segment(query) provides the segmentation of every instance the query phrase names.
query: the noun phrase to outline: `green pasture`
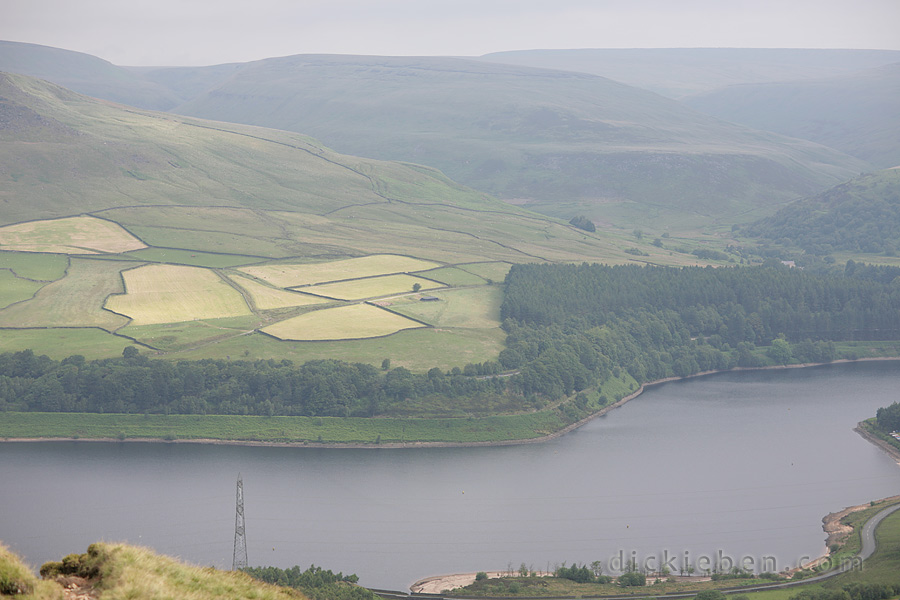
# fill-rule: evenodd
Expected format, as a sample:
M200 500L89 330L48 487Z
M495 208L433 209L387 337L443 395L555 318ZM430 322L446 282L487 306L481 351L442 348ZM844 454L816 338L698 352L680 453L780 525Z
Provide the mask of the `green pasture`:
M258 319L254 316L199 320L174 323L147 325L130 325L119 330L119 334L131 337L162 352L178 352L211 344L216 344L228 339L246 335L259 325Z
M0 269L0 309L4 308L14 303L30 299L45 283L19 278L12 271L5 269Z
M313 359L334 359L380 366L384 358L390 358L392 367L404 367L416 372L424 372L435 366L448 370L456 366L495 360L503 349L506 335L501 329L446 329L420 328L403 330L387 337L342 341L323 341L307 342L283 341L258 333L231 338L185 351L173 353L166 358L196 360L206 358L226 359L230 358L253 359L288 359L300 364Z
M0 352L14 352L31 349L36 355L46 355L53 359L58 360L77 354L84 355L88 360L121 356L123 349L128 346L133 345L132 341L97 328L65 328L13 329L5 328L0 330Z
M313 294L349 301L386 296L405 293L412 293L417 284L422 291L442 288L441 284L425 279L405 274L395 274L354 280L323 284L300 288L300 290Z
M312 341L319 340L349 340L389 335L404 329L423 327L423 325L414 321L368 304L357 304L311 311L266 327L260 330L282 340Z
M436 263L406 256L394 255L373 255L363 257L332 261L300 264L280 263L245 267L239 270L283 288L320 284L330 282L425 270L438 266Z
M454 327L484 329L500 327L500 306L503 300L503 288L499 286L482 286L474 288L453 289L434 292L429 294L440 299L436 301L420 301L418 294L384 301L385 305L391 310L427 323L435 327L444 328Z
M69 263L68 259L65 255L57 254L0 251L0 269L10 269L17 277L41 281L54 281L64 276Z
M504 262L489 262L485 263L477 263L457 265L457 268L476 275L485 279L489 279L495 282L502 282L505 278L512 265Z
M99 327L112 331L128 323L128 319L102 308L107 296L124 292L120 275L120 270L133 266L133 263L76 258L72 258L67 275L63 278L43 286L32 299L10 306L0 311L0 327Z
M232 233L213 231L198 231L185 229L151 226L132 226L128 228L150 246L204 252L210 254L220 253L238 255L250 255L274 258L284 258L294 253L277 241Z
M195 439L221 439L244 441L308 443L313 446L318 442L375 444L382 443L444 442L493 442L503 440L523 440L539 437L564 425L553 410L521 415L443 419L414 419L335 417L272 417L209 415L173 415L28 413L8 412L0 413L0 438L145 438L190 440Z
M420 276L452 286L484 285L486 280L476 275L456 267L445 267L418 273Z
M225 268L250 264L264 260L258 257L229 255L168 248L148 248L126 253L120 257L142 261L184 265L211 268Z

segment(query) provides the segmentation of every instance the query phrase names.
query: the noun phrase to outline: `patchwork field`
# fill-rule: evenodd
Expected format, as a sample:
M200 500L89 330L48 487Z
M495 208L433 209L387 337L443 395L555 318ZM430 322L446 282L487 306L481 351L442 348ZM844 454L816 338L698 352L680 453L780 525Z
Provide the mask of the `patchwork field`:
M406 273L431 269L441 266L434 262L398 255L373 255L364 257L320 263L302 264L280 264L244 267L241 271L264 280L277 286L285 288L398 273Z
M103 309L103 304L109 295L123 293L123 288L120 273L123 269L133 266L131 262L96 260L72 257L66 276L42 287L32 299L12 305L0 311L0 327L99 327L111 332L127 324L128 319Z
M327 303L328 300L302 293L276 288L263 284L243 275L233 275L230 279L242 288L250 297L255 307L260 310L267 310L281 308L313 305Z
M77 254L118 253L144 248L147 246L117 224L105 220L87 216L80 216L51 220L33 221L0 227L0 248L7 250Z
M503 298L503 289L498 286L483 286L479 287L453 290L446 290L432 294L440 299L439 301L424 302L413 296L389 300L379 304L386 305L391 310L441 328L462 328L483 329L500 327L500 308Z
M414 276L403 274L396 274L369 278L317 285L303 288L306 292L341 300L357 300L412 292L414 287L417 283L421 290L429 290L443 287L441 284Z
M424 325L382 309L366 304L358 304L349 306L330 308L309 312L264 328L263 332L280 339L301 341L359 339L389 335L405 329L424 327Z
M4 269L0 269L0 310L13 303L29 299L45 284L17 277L12 271Z
M55 254L8 252L0 251L0 269L8 269L20 278L31 279L37 281L54 281L64 276L69 263L67 256Z
M170 323L202 319L242 316L252 314L240 293L225 282L215 272L202 268L171 265L149 265L122 272L126 288L126 294L110 296L106 303L106 309L129 316L135 325Z

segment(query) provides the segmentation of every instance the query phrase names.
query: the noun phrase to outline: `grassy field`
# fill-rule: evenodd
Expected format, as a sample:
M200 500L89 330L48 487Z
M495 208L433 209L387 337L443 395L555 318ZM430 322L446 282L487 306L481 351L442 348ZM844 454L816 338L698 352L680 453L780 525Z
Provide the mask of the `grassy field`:
M290 360L300 363L316 359L333 359L364 363L379 367L384 358L390 358L392 367L401 366L417 372L424 372L435 366L448 370L455 366L496 360L499 353L504 347L505 333L499 329L447 329L419 328L403 330L385 337L345 341L318 341L312 342L284 341L262 334L253 334L231 339L226 339L214 344L171 354L172 359L232 358Z
M0 248L8 250L77 254L117 253L144 248L145 244L131 235L117 224L90 216L80 216L51 220L33 221L0 227Z
M406 256L390 255L374 255L358 258L320 263L300 264L276 264L245 267L240 270L282 288L294 287L383 275L420 271L437 267L436 263Z
M200 233L190 229L149 226L131 226L130 230L141 237L149 245L157 247L183 249L190 253L203 252L209 254L255 255L271 258L281 258L293 255L294 250L285 247L276 241L226 232L206 231Z
M0 251L0 269L10 269L17 277L41 281L54 281L63 277L69 264L67 256L56 254L11 252Z
M419 273L418 275L452 286L484 285L486 281L485 279L456 267L445 267Z
M29 299L45 284L40 282L19 278L12 271L4 269L0 269L0 309L4 308L16 302L23 301Z
M130 325L121 329L118 333L135 339L162 352L178 352L211 344L217 344L228 339L249 334L261 323L255 316L197 320L174 323L147 325Z
M223 439L243 441L315 443L320 440L327 442L374 444L380 439L380 443L435 442L485 442L534 438L556 430L563 425L555 410L520 415L441 419L326 417L268 417L213 415L154 415L27 413L5 412L0 420L0 437L102 438L117 439L121 438L196 439Z
M109 295L124 292L119 271L134 265L133 263L72 258L67 275L63 278L43 286L31 300L12 305L0 311L0 327L99 327L112 331L126 324L129 319L102 309L103 304Z
M131 341L98 328L59 328L20 329L0 329L0 352L13 352L31 349L38 355L44 354L59 361L71 355L80 354L90 360L110 357L121 356L124 347L132 345Z
M262 331L282 340L312 341L317 340L347 340L385 336L406 329L422 327L423 325L390 312L367 304L353 305L312 311L263 328Z
M163 248L147 248L127 253L122 255L123 258L135 259L141 261L154 262L213 268L224 268L244 265L265 260L258 257L240 256L210 253L177 249Z
M394 311L441 328L475 328L487 329L500 327L500 308L503 298L503 288L499 286L480 286L480 287L452 290L445 290L431 294L441 299L439 301L421 302L416 295L379 302Z
M479 263L456 265L461 269L486 279L490 279L496 282L502 282L512 265L508 263L500 262L488 262L486 263Z
M417 283L422 291L435 289L443 287L441 284L425 279L405 274L395 274L382 276L323 284L300 288L303 291L331 298L350 301L413 292L413 288Z
M222 318L249 315L250 310L240 293L226 283L214 271L195 267L168 265L148 265L122 272L126 286L126 294L110 296L106 303L108 309L131 317L135 325L142 325L179 322L201 319Z
M229 278L244 290L250 297L255 308L262 310L301 306L307 306L326 303L327 300L306 294L277 288L263 284L243 275L234 275Z

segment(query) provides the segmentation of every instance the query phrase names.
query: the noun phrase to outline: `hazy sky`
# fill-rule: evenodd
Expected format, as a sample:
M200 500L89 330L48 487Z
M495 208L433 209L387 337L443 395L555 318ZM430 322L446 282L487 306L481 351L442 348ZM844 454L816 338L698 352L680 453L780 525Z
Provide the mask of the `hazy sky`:
M41 44L90 53L120 65L206 65L304 53L473 56L495 51L540 48L752 47L900 49L900 0L283 0L0 0L0 39Z

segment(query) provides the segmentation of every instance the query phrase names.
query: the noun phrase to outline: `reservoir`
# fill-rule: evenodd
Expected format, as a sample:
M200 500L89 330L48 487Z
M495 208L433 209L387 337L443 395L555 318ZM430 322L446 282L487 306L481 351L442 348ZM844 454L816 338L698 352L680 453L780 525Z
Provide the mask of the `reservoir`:
M235 522L235 483L239 472L243 478L248 554L251 566L310 566L358 574L363 586L402 589L422 577L445 573L530 568L543 570L562 563L602 561L606 573L622 559L654 557L677 572L685 558L694 565L701 558L751 559L754 567L778 571L824 553L822 519L828 512L900 493L900 469L892 459L853 431L855 424L900 398L900 362L865 362L811 368L723 373L654 386L642 396L564 436L542 444L476 448L348 449L246 447L217 445L78 442L0 443L0 539L33 566L81 551L94 541L128 541L201 565L231 568Z

